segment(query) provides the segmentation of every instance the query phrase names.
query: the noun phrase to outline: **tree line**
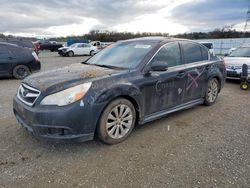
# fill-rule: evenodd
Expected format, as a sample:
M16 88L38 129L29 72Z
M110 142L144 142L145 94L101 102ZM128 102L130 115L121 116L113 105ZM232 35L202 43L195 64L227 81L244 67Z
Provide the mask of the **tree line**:
M174 35L169 35L169 33L162 33L140 32L136 33L128 32L123 32L105 31L93 30L86 34L79 36L70 36L64 37L50 38L50 40L54 40L62 42L65 42L70 38L85 39L93 41L115 42L119 40L124 40L133 38L144 37L154 36L173 37L191 39L207 39L228 38L235 38L250 37L250 32L247 32L237 31L234 29L223 27L224 28L214 30L209 32L193 32ZM10 35L6 36L6 35L0 33L0 38L15 37ZM34 41L37 39L33 38L29 38L30 40Z

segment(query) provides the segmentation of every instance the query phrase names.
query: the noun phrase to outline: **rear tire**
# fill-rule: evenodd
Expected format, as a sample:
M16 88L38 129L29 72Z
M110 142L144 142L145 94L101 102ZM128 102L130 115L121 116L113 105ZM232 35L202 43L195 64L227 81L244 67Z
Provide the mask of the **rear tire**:
M97 129L97 133L100 140L107 144L115 144L119 143L123 141L129 136L133 129L135 124L136 116L135 108L131 102L123 98L118 98L110 103L105 109L101 115Z
M218 96L219 90L219 83L217 79L215 78L213 78L209 80L208 83L205 96L204 104L208 106L210 106L214 104Z
M31 73L28 67L24 65L18 65L15 67L14 68L12 73L14 78L19 79L24 79L26 77L31 74Z
M68 52L68 56L71 57L75 56L74 55L73 51L69 51L71 52Z

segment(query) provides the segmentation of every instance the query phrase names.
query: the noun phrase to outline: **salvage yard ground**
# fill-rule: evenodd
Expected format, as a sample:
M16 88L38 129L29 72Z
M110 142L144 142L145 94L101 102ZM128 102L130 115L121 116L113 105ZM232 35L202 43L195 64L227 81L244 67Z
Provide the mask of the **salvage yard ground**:
M137 127L126 141L117 145L108 146L96 140L85 143L58 143L38 141L18 125L12 113L12 99L21 81L12 79L0 79L0 187L249 187L250 182L250 91L241 91L238 82L227 82L215 105L210 107L200 106L187 110L172 114L165 118ZM40 56L42 63L42 71L48 70L83 61L86 57L59 57L57 53L42 52Z

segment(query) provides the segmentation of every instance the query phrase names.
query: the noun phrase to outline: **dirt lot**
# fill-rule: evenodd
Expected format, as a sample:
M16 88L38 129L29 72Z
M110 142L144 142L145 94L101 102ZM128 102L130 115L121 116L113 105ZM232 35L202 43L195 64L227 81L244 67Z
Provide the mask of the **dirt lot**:
M238 82L227 82L215 105L210 107L200 106L184 111L172 114L167 117L142 126L137 126L129 139L119 145L108 146L97 140L84 143L53 143L36 140L27 132L18 125L12 113L12 99L17 90L20 81L12 79L0 79L0 187L250 187L250 92L240 91ZM42 61L42 71L82 61L85 57L60 57L55 53L44 53L40 54Z

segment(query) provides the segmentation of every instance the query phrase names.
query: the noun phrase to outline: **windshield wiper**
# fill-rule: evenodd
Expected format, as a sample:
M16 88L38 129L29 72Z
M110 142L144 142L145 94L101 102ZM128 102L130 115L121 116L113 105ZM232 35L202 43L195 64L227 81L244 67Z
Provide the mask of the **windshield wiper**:
M113 69L124 69L122 67L118 67L110 65L98 64L90 64L88 65L93 65L97 66L102 67Z

